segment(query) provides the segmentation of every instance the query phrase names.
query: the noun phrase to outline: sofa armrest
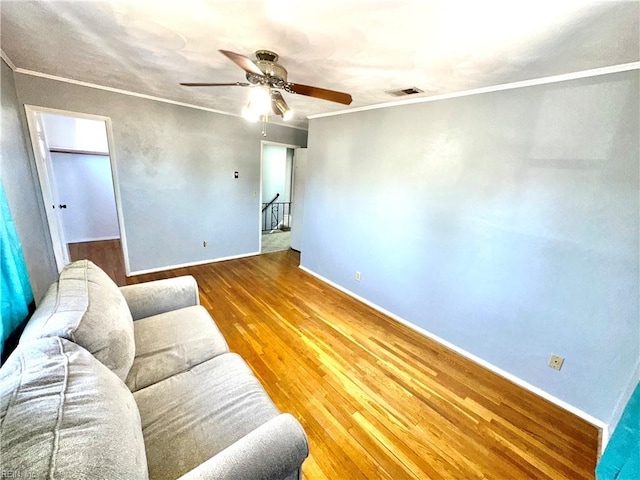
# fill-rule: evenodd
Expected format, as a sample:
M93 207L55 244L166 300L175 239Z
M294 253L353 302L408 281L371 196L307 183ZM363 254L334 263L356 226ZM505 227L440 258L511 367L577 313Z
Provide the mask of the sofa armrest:
M135 320L199 304L199 299L197 282L193 276L182 276L173 278L159 280L121 287L120 289L127 303L133 318Z
M181 476L179 480L259 480L277 480L286 478L301 468L302 463L309 453L306 434L298 421L289 414L281 414L251 432L199 466Z

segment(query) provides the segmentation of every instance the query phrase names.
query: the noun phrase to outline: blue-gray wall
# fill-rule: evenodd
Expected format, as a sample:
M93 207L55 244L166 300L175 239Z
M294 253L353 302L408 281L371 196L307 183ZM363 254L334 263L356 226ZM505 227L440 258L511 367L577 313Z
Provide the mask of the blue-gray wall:
M42 208L37 193L39 186L36 173L27 151L27 141L20 119L20 110L12 71L1 59L1 87L2 121L0 159L0 174L16 229L21 242L35 301L39 302L48 287L57 277L56 265L53 259L53 252Z
M619 401L638 374L639 344L639 169L638 70L592 78L315 119L310 120L302 266L603 421L614 424ZM561 372L548 368L547 361L552 352L567 358ZM355 271L361 271L362 281L355 282Z
M279 202L285 202L290 201L290 197L289 193L286 189L287 183L287 170L291 171L287 169L288 153L287 147L280 145L272 145L266 144L263 146L262 159L262 203L269 203L277 194L281 194L276 201Z
M114 153L117 167L127 245L131 270L136 272L259 252L261 125L248 123L244 119L22 74L15 74L19 103L105 116L112 119ZM268 141L306 146L307 131L270 124ZM239 171L239 179L234 179L234 171ZM208 247L203 249L203 241L208 241Z

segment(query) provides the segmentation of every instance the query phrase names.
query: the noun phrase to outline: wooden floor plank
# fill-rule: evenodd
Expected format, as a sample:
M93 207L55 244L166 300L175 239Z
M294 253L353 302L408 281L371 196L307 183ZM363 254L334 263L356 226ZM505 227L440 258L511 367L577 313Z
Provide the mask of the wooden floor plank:
M127 285L121 243L118 238L113 240L103 240L68 244L70 259L73 261L85 259L90 260L104 270L117 285L122 286Z
M302 469L306 480L341 479L594 479L598 431L595 427L316 279L298 268L299 254L291 250L281 252L128 278L133 283L186 274L194 275L200 285L201 303L210 311L232 350L244 357L280 409L296 415L309 436L310 454Z

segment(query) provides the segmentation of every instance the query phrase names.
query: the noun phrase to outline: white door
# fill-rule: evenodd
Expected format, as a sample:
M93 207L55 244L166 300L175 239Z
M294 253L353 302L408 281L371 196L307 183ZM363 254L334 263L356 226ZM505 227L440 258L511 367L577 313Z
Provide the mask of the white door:
M293 192L291 222L291 233L290 244L291 248L298 251L302 251L302 239L304 215L304 202L306 174L307 152L307 148L295 148L293 184Z
M41 112L35 110L29 106L25 106L30 135L34 151L37 171L42 192L45 209L57 267L59 272L71 261L64 233L56 186L48 144Z

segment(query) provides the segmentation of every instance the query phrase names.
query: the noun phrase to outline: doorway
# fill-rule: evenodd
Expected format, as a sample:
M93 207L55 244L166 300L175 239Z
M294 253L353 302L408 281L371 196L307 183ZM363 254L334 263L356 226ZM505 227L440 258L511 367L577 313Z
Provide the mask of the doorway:
M100 266L119 285L126 285L126 276L129 272L122 226L114 160L110 146L110 119L103 117L30 106L25 106L46 213L57 265L59 272L69 262L86 258Z
M261 174L261 208L260 219L261 253L268 253L290 249L290 244L292 221L293 175L294 167L294 146L263 141L262 145Z

